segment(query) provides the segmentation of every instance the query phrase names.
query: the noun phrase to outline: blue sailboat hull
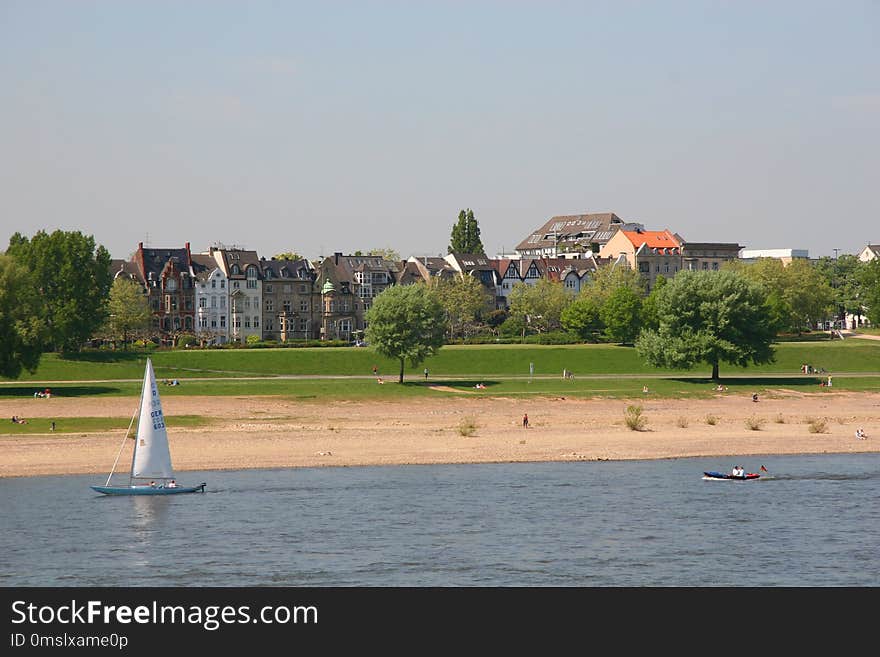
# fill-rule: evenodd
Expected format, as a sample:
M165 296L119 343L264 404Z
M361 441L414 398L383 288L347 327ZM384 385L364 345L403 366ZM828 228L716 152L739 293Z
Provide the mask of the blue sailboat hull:
M200 485L192 487L185 487L179 486L171 488L165 487L135 486L90 486L96 492L108 495L169 495L199 492L203 492L207 483L201 483Z

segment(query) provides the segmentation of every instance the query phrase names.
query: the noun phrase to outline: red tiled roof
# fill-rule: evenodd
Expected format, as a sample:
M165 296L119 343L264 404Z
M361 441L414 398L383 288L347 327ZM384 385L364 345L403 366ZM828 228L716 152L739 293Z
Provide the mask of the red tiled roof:
M630 231L622 230L622 232L637 249L644 244L649 248L653 249L670 248L679 248L681 244L672 233L667 230L659 231Z

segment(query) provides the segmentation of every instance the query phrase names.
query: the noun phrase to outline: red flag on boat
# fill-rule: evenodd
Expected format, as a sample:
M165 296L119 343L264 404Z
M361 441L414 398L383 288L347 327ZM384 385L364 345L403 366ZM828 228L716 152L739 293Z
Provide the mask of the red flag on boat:
M764 472L767 472L767 469L762 465L761 464L760 470Z

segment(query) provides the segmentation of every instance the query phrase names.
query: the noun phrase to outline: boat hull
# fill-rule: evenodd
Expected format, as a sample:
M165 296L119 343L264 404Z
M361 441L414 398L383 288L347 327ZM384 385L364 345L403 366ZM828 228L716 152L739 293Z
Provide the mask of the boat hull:
M721 481L724 480L743 481L759 479L760 475L756 473L749 473L739 476L732 475L727 473L716 472L704 472L704 476L702 478L705 480L717 480Z
M99 493L107 495L121 495L125 496L140 495L171 495L200 492L204 492L206 483L201 483L200 485L192 487L186 487L180 486L171 488L167 487L133 486L91 486L92 489Z

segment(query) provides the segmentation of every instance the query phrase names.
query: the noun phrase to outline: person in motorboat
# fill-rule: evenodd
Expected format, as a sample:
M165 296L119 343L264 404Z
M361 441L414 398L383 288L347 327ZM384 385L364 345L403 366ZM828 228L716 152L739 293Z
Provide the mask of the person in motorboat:
M738 465L735 465L732 470L731 472L731 476L738 477L740 477L744 475L744 471L742 467Z
M176 482L173 478L167 485L168 488L176 488L177 486Z

